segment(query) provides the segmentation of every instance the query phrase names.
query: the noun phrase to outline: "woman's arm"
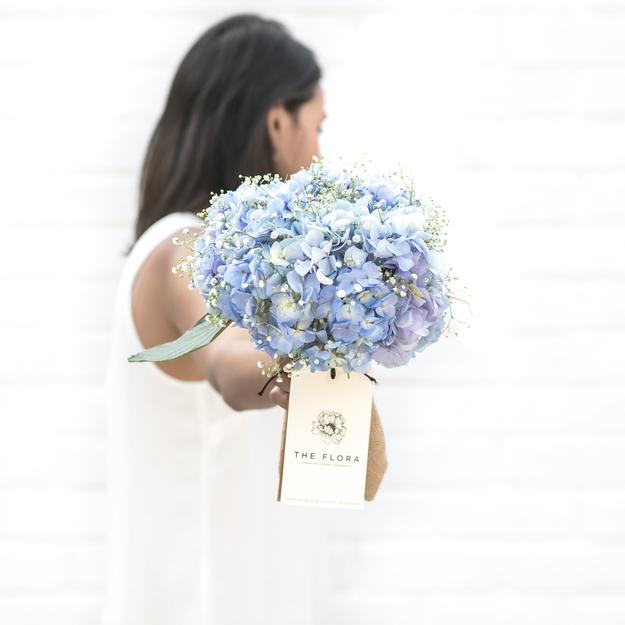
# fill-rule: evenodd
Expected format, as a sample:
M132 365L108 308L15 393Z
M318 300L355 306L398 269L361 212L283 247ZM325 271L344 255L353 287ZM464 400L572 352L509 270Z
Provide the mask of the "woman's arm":
M262 373L256 362L260 360L269 365L271 358L266 354L256 350L247 330L239 327L230 326L211 344L197 351L198 357L198 366L202 367L208 380L230 406L237 410L271 407L277 404L286 409L288 402L289 379L283 376L280 385L272 381L263 395L259 397L258 392L268 380Z
M267 408L278 405L286 409L288 402L289 379L284 377L281 383L272 382L263 395L259 397L258 392L267 381L257 364L259 360L267 364L271 363L271 358L263 352L257 350L247 330L234 326L229 326L210 344L193 352L189 356L216 391L220 393L227 404L236 410ZM164 299L165 314L174 328L181 335L195 324L206 312L206 305L198 290L188 288L189 280L188 276L180 277L170 272L165 282ZM172 250L169 260L169 268L173 267L181 257L190 254L186 249L177 247Z

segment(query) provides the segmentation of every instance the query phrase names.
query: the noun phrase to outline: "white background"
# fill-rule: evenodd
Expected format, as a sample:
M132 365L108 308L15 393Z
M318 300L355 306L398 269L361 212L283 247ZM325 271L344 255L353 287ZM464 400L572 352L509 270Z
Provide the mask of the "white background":
M105 425L102 387L114 289L136 211L138 168L177 64L196 37L215 20L242 8L279 18L316 51L324 67L328 117L322 140L328 155L359 156L363 151L383 164L400 162L413 171L420 191L444 206L451 220L449 259L471 293L471 327L418 356L410 368L382 372L376 391L385 428L390 463L384 484L351 533L336 532L330 556L340 583L332 600L339 623L363 614L358 624L471 625L616 625L625 623L625 294L625 2L621 0L450 0L387 4L344 0L268 1L260 5L195 0L111 1L0 0L0 328L0 623L8 625L90 625L99 623L104 591L105 537Z

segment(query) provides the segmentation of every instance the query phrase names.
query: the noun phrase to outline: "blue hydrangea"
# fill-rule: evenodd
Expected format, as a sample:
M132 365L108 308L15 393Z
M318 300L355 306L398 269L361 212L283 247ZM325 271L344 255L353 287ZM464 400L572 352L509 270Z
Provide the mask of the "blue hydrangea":
M449 299L447 279L441 272L439 254L442 248L435 212L414 195L412 188L398 174L369 174L364 168L352 169L318 159L307 169L302 169L285 181L275 176L245 178L237 189L213 196L209 206L200 213L206 228L196 240L191 283L201 292L211 317L228 321L248 330L258 348L275 357L290 357L296 369L303 366L322 371L335 367L362 372L368 371L372 361L388 366L400 366L439 338L444 328Z

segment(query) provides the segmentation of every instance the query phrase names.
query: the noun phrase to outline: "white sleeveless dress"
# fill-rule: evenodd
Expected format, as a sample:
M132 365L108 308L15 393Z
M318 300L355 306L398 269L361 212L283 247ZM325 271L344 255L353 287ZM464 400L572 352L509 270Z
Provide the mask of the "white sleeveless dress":
M290 506L276 502L282 409L237 412L229 408L207 381L185 382L167 375L155 363L128 363L128 356L144 349L137 334L131 313L131 283L150 251L179 228L202 224L193 213L174 213L161 218L142 235L130 253L122 271L115 300L106 383L108 426L108 529L107 592L102 624L116 625L321 625L330 590L330 573L324 569L327 558L324 527L333 516L330 510Z

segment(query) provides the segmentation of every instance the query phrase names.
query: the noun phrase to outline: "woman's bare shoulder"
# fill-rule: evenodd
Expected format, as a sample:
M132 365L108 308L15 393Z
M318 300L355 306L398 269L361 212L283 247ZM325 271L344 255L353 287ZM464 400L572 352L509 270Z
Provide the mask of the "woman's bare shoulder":
M143 346L147 347L175 340L188 329L206 312L202 297L197 291L188 289L189 277L174 274L171 270L180 259L191 252L173 243L174 237L183 237L183 228L171 233L156 245L140 266L134 280L132 296L132 306L135 325ZM191 355L169 362L157 363L165 373L182 380L191 380L206 379L198 362Z
M183 332L194 325L201 316L206 313L205 303L198 291L189 287L191 277L188 271L181 273L175 273L171 270L176 267L180 261L184 260L189 256L193 255L193 250L187 246L182 246L174 244L173 240L177 238L183 241L188 241L195 233L199 233L202 229L195 227L185 227L173 232L163 241L158 246L162 262L161 268L166 270L162 273L164 285L163 283L164 308L170 322L178 331Z

